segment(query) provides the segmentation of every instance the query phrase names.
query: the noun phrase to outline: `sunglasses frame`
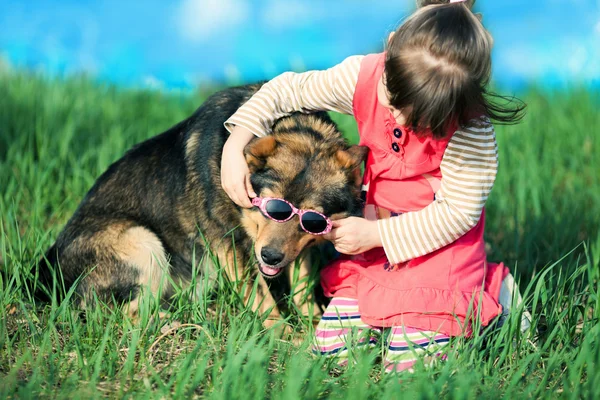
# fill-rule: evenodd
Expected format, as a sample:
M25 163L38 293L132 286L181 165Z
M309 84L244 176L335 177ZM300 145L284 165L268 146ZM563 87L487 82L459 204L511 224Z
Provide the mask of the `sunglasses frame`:
M292 219L295 215L299 215L299 222L302 229L306 232L312 235L324 235L331 232L333 224L331 220L326 216L318 211L309 209L307 210L298 209L292 204L286 200L280 198L266 197L255 197L251 199L253 205L259 208L263 215L268 218L276 222L281 223L287 222ZM272 200L276 200L281 201L289 205L292 210L292 212L290 216L284 220L279 220L275 219L269 215L266 209L266 204ZM324 218L327 223L325 230L319 233L309 232L304 226L302 222L302 216L309 212L314 213Z

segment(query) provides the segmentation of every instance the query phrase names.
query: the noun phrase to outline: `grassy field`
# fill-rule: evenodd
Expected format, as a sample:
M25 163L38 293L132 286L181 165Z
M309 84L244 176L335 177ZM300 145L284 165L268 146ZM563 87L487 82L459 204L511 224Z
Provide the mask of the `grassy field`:
M51 243L95 179L131 145L160 132L193 112L207 93L187 94L124 89L96 84L87 79L51 80L14 72L0 74L0 256L5 274L0 283L0 398L57 397L61 398L130 397L157 398L183 397L292 399L297 398L498 398L597 398L600 394L600 161L600 96L584 91L546 93L533 90L524 97L530 107L525 121L518 126L497 127L501 164L498 179L487 208L487 234L491 260L506 262L521 281L527 307L533 311L533 328L529 337L519 334L519 310L515 310L503 328L491 327L470 340L456 340L447 362L430 369L419 366L413 375L385 375L374 351L356 354L357 364L343 370L310 354L310 333L299 346L261 327L260 318L243 306L235 292L221 278L214 297L185 290L179 292L172 318L185 324L168 331L156 317L158 310L150 304L144 307L140 323L134 324L119 312L100 308L87 312L85 323L67 303L35 306L23 285L25 273ZM355 128L349 118L336 117L352 139L356 137ZM294 322L295 329L309 333L310 327Z

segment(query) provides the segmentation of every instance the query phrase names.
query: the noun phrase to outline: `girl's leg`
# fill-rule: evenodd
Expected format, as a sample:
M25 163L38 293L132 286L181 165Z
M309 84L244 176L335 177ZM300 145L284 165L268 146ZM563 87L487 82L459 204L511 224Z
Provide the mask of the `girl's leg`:
M345 365L348 361L348 351L354 348L367 345L374 346L376 342L375 329L361 320L357 300L349 298L333 298L322 317L316 329L315 336L315 342L313 346L313 353L328 357L335 357L340 365Z
M428 357L440 357L444 346L448 344L450 339L447 335L429 331L422 331L409 327L398 326L391 328L388 338L387 345L388 349L384 360L384 364L387 372L411 370L419 358Z

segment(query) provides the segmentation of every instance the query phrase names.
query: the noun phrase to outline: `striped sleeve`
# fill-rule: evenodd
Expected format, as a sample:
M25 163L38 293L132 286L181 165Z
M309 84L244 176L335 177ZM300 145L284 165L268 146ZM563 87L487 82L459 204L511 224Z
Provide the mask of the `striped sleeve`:
M468 127L462 128L453 135L444 154L440 167L442 175L440 190L436 194L436 200L422 210L415 212L410 212L387 219L378 220L378 226L380 235L388 260L394 264L403 262L430 253L451 243L466 233L477 224L481 216L484 205L493 186L497 171L497 146L494 129L488 120L478 119L471 121Z
M350 56L341 63L329 69L321 71L310 71L303 73L286 72L274 78L268 82L244 104L224 123L229 132L234 125L239 125L249 130L257 136L263 136L270 133L275 120L297 111L305 112L318 111L335 111L346 114L353 114L352 103L359 72L361 60L365 56Z

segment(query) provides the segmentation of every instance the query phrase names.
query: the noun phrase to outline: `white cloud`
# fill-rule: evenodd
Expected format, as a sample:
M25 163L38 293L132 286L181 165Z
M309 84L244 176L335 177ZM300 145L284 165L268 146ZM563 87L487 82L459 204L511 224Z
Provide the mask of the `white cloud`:
M0 53L0 73L7 72L11 71L12 67L9 61L9 59L8 54L1 52Z
M583 72L589 59L590 59L588 52L584 46L579 45L573 48L567 59L567 65L570 71L574 75L579 74Z
M145 86L152 89L164 89L165 85L164 83L155 76L153 75L147 75L143 77L142 81L144 86Z
M322 7L314 2L310 2L295 0L269 0L264 6L264 10L262 16L263 23L269 27L278 29L283 28L296 27L304 25L307 23L313 23L319 18L323 16Z
M495 60L495 71L500 71L504 74L533 80L551 76L562 81L584 81L597 78L600 74L600 53L594 40L583 41L572 38L566 38L553 44L544 46L529 44L530 45L511 46L498 50Z
M229 82L233 84L239 84L241 81L241 75L239 70L235 65L231 64L227 64L224 69L225 77L227 82Z
M180 33L184 38L195 41L204 41L229 28L233 28L238 24L242 23L249 17L249 2L245 0L184 0L176 11L176 23L178 24Z

